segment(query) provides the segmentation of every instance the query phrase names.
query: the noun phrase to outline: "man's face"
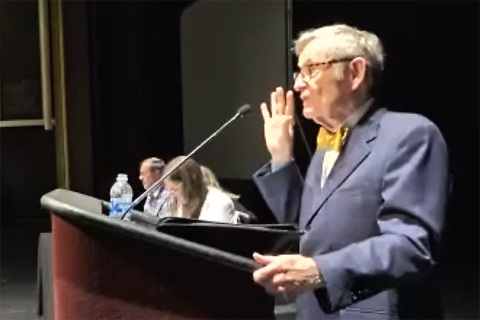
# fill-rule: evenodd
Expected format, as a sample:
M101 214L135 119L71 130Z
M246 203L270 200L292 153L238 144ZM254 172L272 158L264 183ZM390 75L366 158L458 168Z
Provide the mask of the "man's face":
M332 119L338 118L339 109L345 101L351 94L352 90L347 77L345 77L341 80L337 79L335 72L334 64L339 63L348 63L348 61L337 61L329 57L323 53L321 45L317 40L312 40L304 49L300 54L298 58L299 75L295 78L294 90L298 92L303 103L303 114L305 118L313 120L322 125L327 125L332 123Z
M145 163L143 163L140 168L140 172L139 179L142 183L144 189L147 189L157 181L160 177L160 172L158 171L151 171L149 165Z

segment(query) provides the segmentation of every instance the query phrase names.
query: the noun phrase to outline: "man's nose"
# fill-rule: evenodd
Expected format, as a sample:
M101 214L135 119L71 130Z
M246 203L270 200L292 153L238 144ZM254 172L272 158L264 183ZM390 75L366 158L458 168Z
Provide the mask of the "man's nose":
M299 92L304 88L305 88L305 82L303 81L301 76L297 76L294 80L294 85L293 87L294 91Z

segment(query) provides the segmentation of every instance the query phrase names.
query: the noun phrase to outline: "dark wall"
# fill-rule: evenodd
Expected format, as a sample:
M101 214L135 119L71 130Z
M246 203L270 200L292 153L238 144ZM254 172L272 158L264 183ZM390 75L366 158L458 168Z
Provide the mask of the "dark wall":
M45 131L43 127L32 127L0 128L0 224L6 224L36 220L47 219L48 215L40 208L40 196L56 188L55 143L53 131Z
M69 180L71 190L91 195L93 191L93 151L92 112L91 108L90 79L89 35L87 25L87 12L86 1L68 1L63 4L63 47L65 66L65 92L67 140Z
M94 162L94 177L95 195L104 199L109 198L109 190L115 179L117 173L127 173L136 196L142 191L138 178L139 163L143 158L156 156L167 160L180 154L183 150L181 96L179 29L181 9L189 3L184 1L97 1L89 3L89 22L91 43L93 108Z
M39 200L41 196L55 188L56 184L55 141L54 131L47 131L41 126L28 127L4 127L0 129L0 217L2 225L17 222L22 222L42 219L49 217L41 210ZM1 1L0 7L0 121L14 120L41 119L42 115L42 102L38 22L38 9L36 3L27 1Z
M444 261L451 265L478 265L479 240L478 171L478 126L479 88L478 73L479 67L478 34L478 2L455 2L367 1L293 1L293 33L296 37L300 31L305 29L333 23L346 23L375 32L383 41L386 53L386 71L380 98L391 110L419 113L428 117L440 128L448 145L451 162L451 171L454 177L454 188L448 211L445 239ZM310 141L314 143L318 128L310 122L302 121ZM305 148L298 143L296 151L299 158L306 159Z

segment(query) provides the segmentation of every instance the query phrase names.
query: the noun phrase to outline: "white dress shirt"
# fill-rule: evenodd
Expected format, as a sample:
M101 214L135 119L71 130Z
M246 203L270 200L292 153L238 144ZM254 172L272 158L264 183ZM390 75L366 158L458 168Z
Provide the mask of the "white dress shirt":
M335 164L339 156L340 152L333 150L327 150L324 155L322 167L321 187L322 189ZM368 99L365 103L346 119L342 126L347 126L350 130L354 127L367 111L370 107L374 99Z
M159 187L154 191L149 194L146 199L144 206L144 213L146 213L160 218L167 217L171 215L169 201L169 193L163 188Z

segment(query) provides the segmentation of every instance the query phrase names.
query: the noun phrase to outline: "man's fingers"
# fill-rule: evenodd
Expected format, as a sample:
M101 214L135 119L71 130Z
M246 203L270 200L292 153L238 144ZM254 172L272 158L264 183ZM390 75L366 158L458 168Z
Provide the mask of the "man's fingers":
M277 115L273 118L268 119L271 120L270 123L272 127L284 127L286 128L290 126L293 126L293 122L294 122L293 118L289 116L279 115Z
M292 137L294 136L294 124L292 123L290 123L289 128L289 136Z
M278 113L281 114L285 114L285 103L286 105L285 94L283 88L279 87L277 87L276 90L276 94Z
M274 261L275 259L275 257L274 256L262 255L258 253L255 252L253 255L253 258L258 262L264 265L266 265Z
M285 105L286 103L285 110L285 115L292 116L293 116L294 112L294 95L292 91L290 90L289 90L286 95L286 100Z
M267 283L265 282L271 283L272 278L277 274L282 272L282 268L276 262L272 262L261 268L254 271L253 276L255 282L262 284Z
M266 286L271 283L271 278L273 275L270 270L266 269L269 266L265 267L264 267L257 270L253 273L253 278L255 282L265 287Z
M285 129L290 131L293 130L294 125L294 121L293 117L287 116L278 116L270 123L274 126L277 127L281 127Z
M270 97L270 103L272 117L273 116L278 114L277 101L277 95L276 91L272 91Z
M272 284L278 287L284 287L290 281L290 277L287 274L283 273L277 273L279 274L275 274L272 278Z
M265 120L263 121L268 121L266 120L270 119L271 115L268 109L268 107L266 103L262 103L260 107L263 119Z

